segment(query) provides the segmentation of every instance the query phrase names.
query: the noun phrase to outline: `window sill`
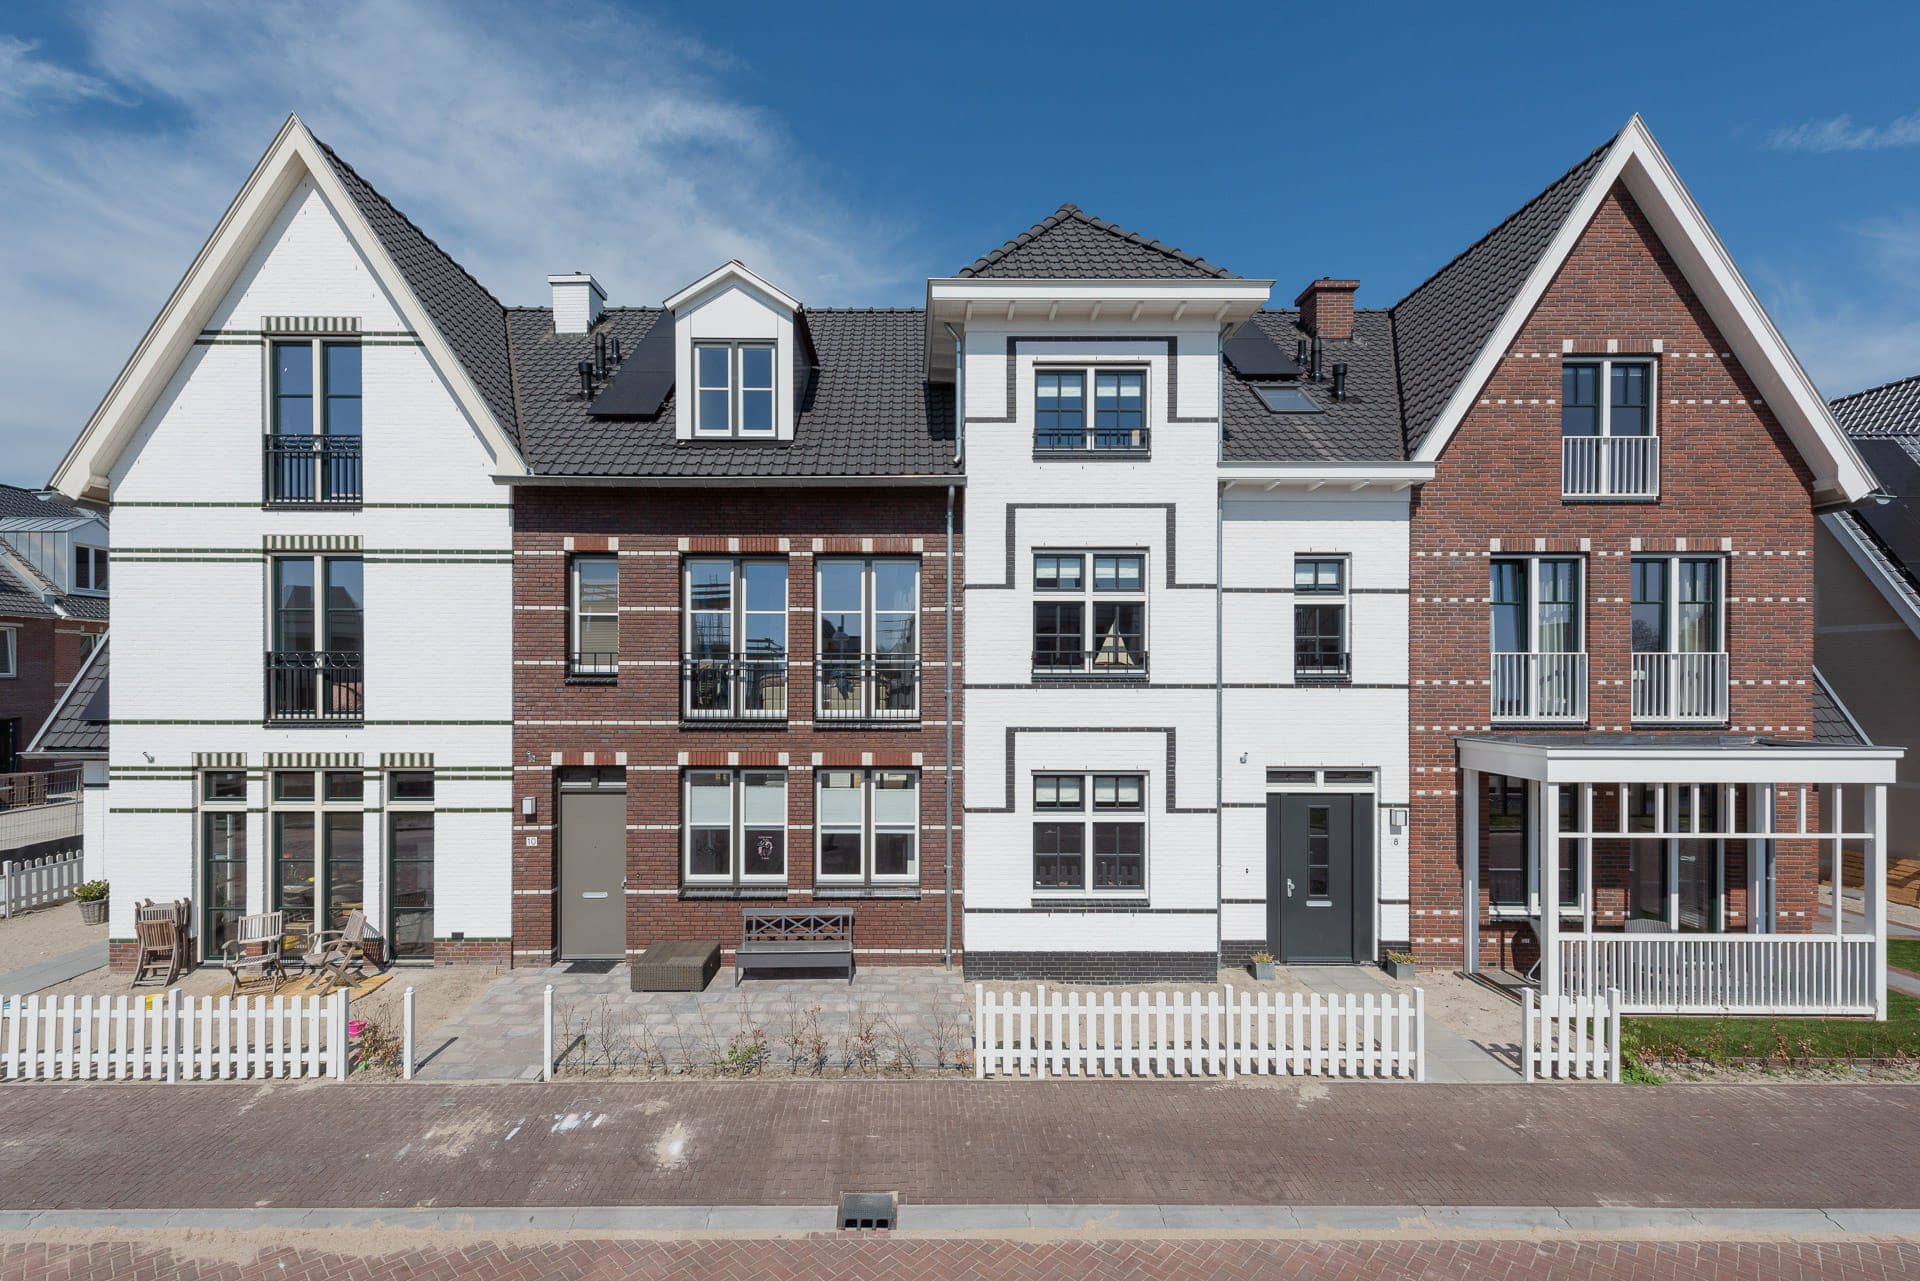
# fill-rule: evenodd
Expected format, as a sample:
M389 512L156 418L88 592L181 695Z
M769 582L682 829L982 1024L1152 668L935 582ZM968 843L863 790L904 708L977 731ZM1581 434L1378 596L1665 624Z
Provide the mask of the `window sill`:
M1037 462L1056 461L1149 461L1152 453L1147 450L1111 450L1063 449L1059 450L1033 450L1032 459Z
M359 511L363 505L363 500L356 498L348 500L283 500L265 499L261 505L264 510L292 510L301 511L320 510Z
M887 899L918 900L923 896L919 885L881 886L839 886L815 884L812 894L813 899Z
M719 899L726 900L749 899L787 899L791 894L789 887L782 885L752 886L707 886L682 884L679 896L682 900L695 899Z
M1037 683L1124 685L1145 685L1149 683L1147 672L1143 670L1131 673L1037 670L1032 672L1032 679Z
M277 729L357 729L364 728L365 723L363 718L333 718L311 717L280 719L269 717L262 720L263 727Z
M564 683L571 685L618 685L618 673L568 673L564 679Z
M1660 500L1660 494L1587 495L1562 494L1562 502L1567 505L1616 504L1642 505L1657 504Z
M1296 672L1294 678L1295 686L1349 686L1354 682L1351 673L1335 675L1304 674Z
M1030 900L1031 909L1059 912L1096 913L1135 912L1150 909L1150 900L1144 896L1136 898L1127 897L1111 898L1050 898L1036 897Z
M842 730L874 730L897 729L916 730L921 728L922 722L918 713L910 717L903 716L859 717L835 715L823 717L816 713L812 728L823 731Z
M715 729L730 730L759 728L785 730L788 725L788 717L784 713L778 717L762 716L708 716L688 717L683 713L680 718L680 728L684 730L699 729Z

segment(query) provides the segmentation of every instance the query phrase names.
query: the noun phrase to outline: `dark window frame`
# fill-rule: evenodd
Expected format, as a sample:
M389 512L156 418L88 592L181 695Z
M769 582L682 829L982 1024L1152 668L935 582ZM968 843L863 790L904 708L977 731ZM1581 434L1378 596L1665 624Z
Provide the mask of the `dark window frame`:
M1086 771L1036 771L1031 777L1029 793L1032 818L1032 890L1035 898L1064 901L1092 897L1146 898L1148 893L1149 823L1148 803L1149 775L1140 771L1090 770ZM1062 799L1061 787L1071 779L1077 793L1071 802ZM1134 864L1131 878L1118 872L1123 859ZM1064 865L1071 862L1077 868L1071 878L1065 875ZM1131 800L1121 799L1126 784L1131 784ZM1102 860L1112 864L1112 870L1102 876ZM1102 800L1103 783L1111 799Z

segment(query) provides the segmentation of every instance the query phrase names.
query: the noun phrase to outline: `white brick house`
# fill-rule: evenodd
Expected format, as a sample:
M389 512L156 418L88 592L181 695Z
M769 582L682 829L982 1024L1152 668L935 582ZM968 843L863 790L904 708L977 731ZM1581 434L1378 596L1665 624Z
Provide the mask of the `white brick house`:
M362 908L385 954L453 959L507 948L511 833L511 524L508 494L492 477L515 469L502 319L490 337L483 322L491 297L290 117L56 473L60 492L109 502L115 514L115 668L107 835L114 857L111 928L116 964L129 962L134 905L145 898L193 900L198 950L215 956L240 913L286 910L289 926Z

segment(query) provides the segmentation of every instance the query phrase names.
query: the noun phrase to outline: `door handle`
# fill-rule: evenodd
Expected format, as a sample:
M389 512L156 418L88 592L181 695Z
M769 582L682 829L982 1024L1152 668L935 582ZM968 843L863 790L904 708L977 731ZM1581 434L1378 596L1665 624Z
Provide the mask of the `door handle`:
M1289 876L1286 880L1286 894L1288 898L1292 898L1294 891L1294 880Z

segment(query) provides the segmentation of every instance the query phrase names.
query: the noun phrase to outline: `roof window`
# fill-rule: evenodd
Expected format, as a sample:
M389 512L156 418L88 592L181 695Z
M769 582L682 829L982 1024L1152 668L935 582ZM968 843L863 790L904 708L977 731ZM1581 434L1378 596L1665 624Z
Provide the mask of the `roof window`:
M1254 387L1254 392L1271 413L1321 413L1320 406L1303 390L1297 387L1280 385L1264 385Z

